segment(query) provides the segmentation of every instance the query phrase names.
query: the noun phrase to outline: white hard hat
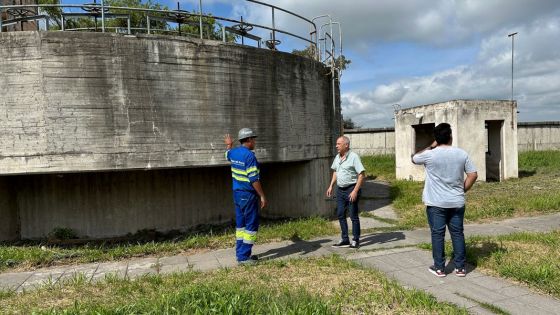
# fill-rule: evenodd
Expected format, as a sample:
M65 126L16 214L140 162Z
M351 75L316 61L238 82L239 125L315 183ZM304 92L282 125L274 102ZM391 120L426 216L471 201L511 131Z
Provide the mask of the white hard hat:
M242 140L248 138L254 138L258 136L256 134L253 130L249 128L243 128L239 130L238 136L238 140Z

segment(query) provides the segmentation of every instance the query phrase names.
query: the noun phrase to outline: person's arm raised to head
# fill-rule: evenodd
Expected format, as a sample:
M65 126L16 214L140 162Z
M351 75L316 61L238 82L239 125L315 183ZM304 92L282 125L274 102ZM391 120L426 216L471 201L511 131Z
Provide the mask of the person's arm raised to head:
M411 155L411 160L413 164L423 164L421 163L417 163L414 159L415 156L420 154L427 150L429 150L433 149L438 146L438 145L437 141L434 140L431 145L423 149L422 149Z
M229 150L233 148L233 140L230 134L226 134L224 137L224 143L226 146L226 150Z

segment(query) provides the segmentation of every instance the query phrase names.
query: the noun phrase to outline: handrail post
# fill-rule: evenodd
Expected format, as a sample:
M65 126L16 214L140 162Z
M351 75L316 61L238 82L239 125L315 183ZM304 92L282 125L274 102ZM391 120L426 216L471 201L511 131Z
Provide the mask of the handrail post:
M146 16L147 22L147 34L151 34L150 29L151 28L150 24L151 24L149 15Z
M0 33L4 31L2 30L3 28L2 14L2 10L0 10Z
M200 37L201 41L203 39L202 20L202 0L199 0L199 21Z
M104 4L104 0L101 0L101 11L102 27L102 31L104 34L105 30L105 16L104 11L105 13Z
M36 24L37 31L40 31L39 22L39 20L35 20L35 24ZM39 7L38 5L34 8L36 8L36 10L35 15L38 16L39 14ZM38 0L37 3L38 4Z
M131 35L131 22L130 15L128 15L127 20L127 29L128 35Z
M273 27L272 34L272 40L274 44L276 43L275 32L276 29L275 24L275 11L273 6L272 8L272 29Z

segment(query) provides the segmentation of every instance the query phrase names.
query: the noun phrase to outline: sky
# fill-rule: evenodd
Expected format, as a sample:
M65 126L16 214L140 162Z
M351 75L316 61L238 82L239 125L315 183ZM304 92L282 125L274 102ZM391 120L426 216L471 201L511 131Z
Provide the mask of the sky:
M512 41L507 35L516 31L514 53L514 99L518 101L519 121L560 121L560 1L556 0L307 0L261 0L309 18L329 13L335 21L339 22L342 30L342 53L352 62L341 78L342 114L364 128L386 127L393 126L394 103L403 108L455 99L511 99L511 83ZM203 11L218 16L238 19L241 15L246 21L271 27L271 9L248 1L238 0L203 0ZM308 38L309 24L277 11L275 17L276 27ZM279 36L281 41L280 50L305 49L306 42ZM181 9L198 10L198 0L181 0ZM151 0L175 8L178 1ZM254 29L252 33L268 38L268 31ZM318 19L318 24L326 23L327 19ZM336 27L333 35L337 38Z

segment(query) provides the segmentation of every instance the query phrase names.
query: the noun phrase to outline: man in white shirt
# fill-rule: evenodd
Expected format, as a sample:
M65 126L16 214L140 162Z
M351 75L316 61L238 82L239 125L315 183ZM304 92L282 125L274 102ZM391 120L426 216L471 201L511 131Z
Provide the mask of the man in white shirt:
M429 271L439 277L445 277L445 263L444 242L446 225L449 229L453 246L455 270L457 276L462 277L466 276L465 263L466 252L463 227L465 208L465 194L472 186L477 178L477 170L465 151L456 147L452 147L452 133L450 125L446 123L442 123L434 128L434 136L435 140L432 145L418 152L412 156L412 163L425 166L426 176L423 194L423 201L427 206L426 210L431 232L432 250L434 265L429 267Z
M337 184L336 196L337 200L337 215L341 229L341 240L332 247L342 247L359 248L360 231L360 227L358 203L361 192L361 187L365 177L365 170L358 155L350 150L350 141L348 137L342 136L337 139L336 146L338 154L335 158L331 167L334 172L328 189L326 195L331 198L334 184ZM348 234L348 226L346 216L346 209L349 208L350 216L352 223L352 229L353 239L351 243Z

